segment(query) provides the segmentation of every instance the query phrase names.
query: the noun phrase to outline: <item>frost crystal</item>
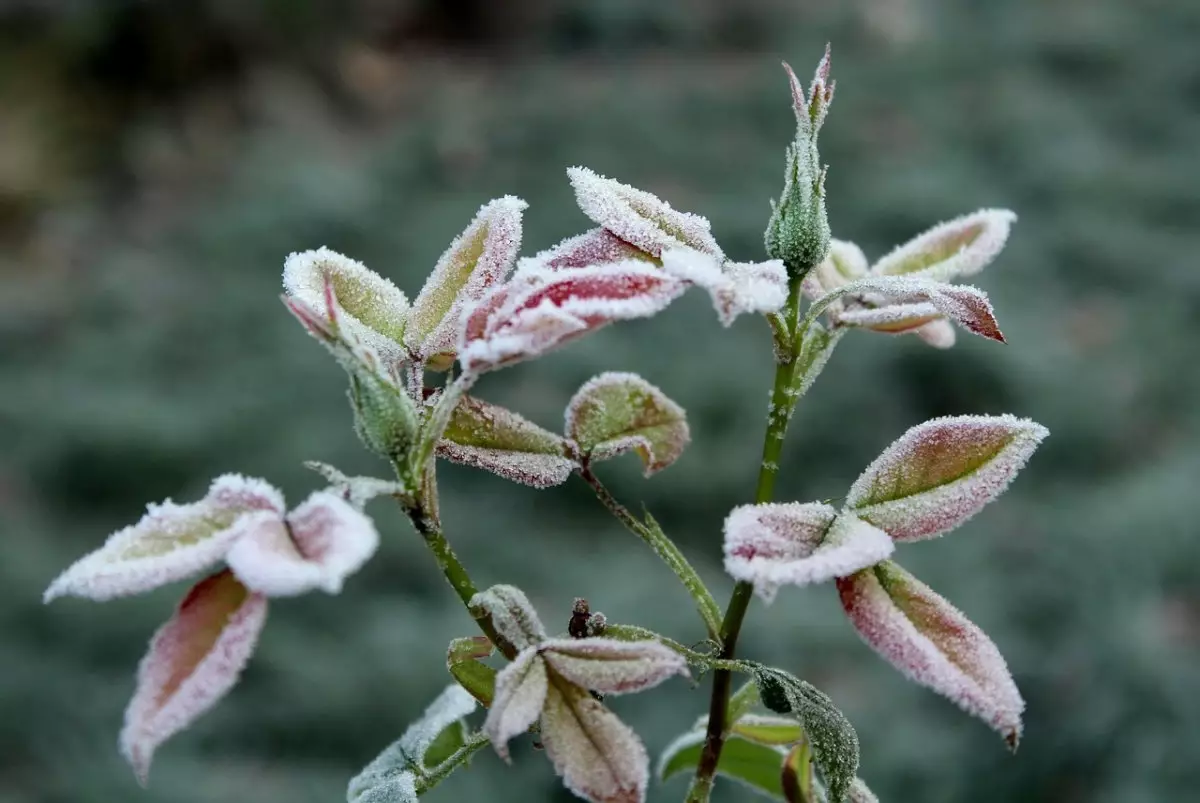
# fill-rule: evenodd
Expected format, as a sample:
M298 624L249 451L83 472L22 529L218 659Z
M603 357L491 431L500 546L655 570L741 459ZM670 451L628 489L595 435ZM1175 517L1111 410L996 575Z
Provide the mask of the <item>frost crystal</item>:
M994 643L950 603L894 563L887 562L837 581L843 607L865 642L910 679L946 697L1002 734L1011 747L1015 747L1021 732L1021 714L1025 706L1006 665Z
M606 372L595 377L580 387L567 406L565 417L566 432L591 460L606 460L634 449L642 458L647 476L667 467L677 459L691 439L684 410L656 387L633 373Z
M540 427L508 409L465 395L454 412L436 452L439 456L458 463L490 471L512 481L540 488L562 484L576 467L576 462L566 456L566 441L561 437Z
M701 216L675 210L667 203L652 194L604 177L584 167L572 167L567 171L581 209L590 219L622 240L657 258L667 249L685 247L705 252L723 261L725 256L711 235L709 221Z
M550 249L540 252L531 258L524 258L518 262L518 272L588 267L633 259L652 260L650 255L604 228L600 227L566 239Z
M1016 216L1012 211L999 209L984 209L937 225L897 248L879 260L871 269L875 275L905 275L944 281L975 274L984 269L1003 249Z
M753 583L759 596L770 602L780 586L785 584L801 586L826 581L835 577L847 575L876 563L890 555L895 546L888 534L852 515L838 513L829 505L789 503L748 505L735 508L725 520L725 570L735 579Z
M897 541L920 540L937 536L958 527L1004 491L1049 431L1028 419L1005 416L964 416L937 418L911 428L871 463L853 485L846 500L847 508L861 518L888 532Z
M141 782L145 784L154 751L168 738L186 727L223 697L235 683L253 650L266 618L267 604L264 597L251 593L227 570L198 583L183 600L174 616L153 637L149 650L139 667L136 691L127 709L120 739L121 749Z
M304 303L320 317L340 318L344 327L354 339L362 342L391 364L407 357L402 344L409 305L406 296L389 280L378 275L359 262L323 247L316 250L290 254L285 261L283 283L287 295ZM327 306L326 281L332 283L339 308L331 311Z
M775 313L785 305L787 297L787 276L783 263L778 260L755 263L728 262L723 265L712 256L692 249L671 249L662 254L663 267L668 273L705 289L711 296L720 321L725 326L730 326L735 318L744 313Z

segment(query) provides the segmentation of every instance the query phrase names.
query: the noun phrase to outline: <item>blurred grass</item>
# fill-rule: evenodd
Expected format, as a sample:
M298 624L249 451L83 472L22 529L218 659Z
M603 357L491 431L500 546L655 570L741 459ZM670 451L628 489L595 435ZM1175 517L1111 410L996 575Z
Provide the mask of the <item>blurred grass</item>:
M1199 15L1190 2L818 3L526 2L504 15L481 3L226 4L16 4L0 13L0 521L0 801L330 801L442 686L444 643L472 628L395 511L375 508L386 546L340 597L281 600L245 679L224 704L160 752L149 792L139 792L113 746L138 656L179 590L104 604L38 602L51 576L157 498L192 499L221 470L267 476L297 500L317 483L299 461L319 458L349 471L382 472L353 439L339 372L277 304L283 256L323 244L363 260L414 294L438 255L484 200L509 192L527 198L526 253L584 229L562 170L578 162L711 217L718 239L735 258L756 259L791 125L779 57L804 70L832 39L839 95L822 141L834 231L876 255L931 223L987 204L1021 213L1009 250L980 280L992 295L1011 345L965 342L943 354L910 339L849 337L799 413L787 452L779 498L838 498L864 464L907 427L935 414L1008 411L1046 423L1053 435L1006 498L947 540L903 548L899 560L961 607L999 642L1029 702L1027 733L1016 759L985 728L892 672L858 642L827 587L793 591L753 611L744 650L806 676L827 690L857 725L864 747L863 775L884 800L1156 801L1189 799L1200 778L1200 606L1198 344ZM600 369L640 371L688 409L697 438L679 465L648 483L626 462L603 468L621 499L645 502L725 599L730 585L720 570L719 519L750 495L771 368L765 326L753 320L722 331L703 298L689 296L659 318L611 329L549 358L489 377L479 392L554 428L573 389ZM449 466L443 480L447 529L479 582L524 586L549 622L566 621L572 596L585 595L614 620L637 621L685 640L701 636L686 598L667 574L575 484L541 493ZM433 799L567 800L542 758L525 748L509 770L487 754ZM656 750L705 707L704 693L680 685L616 705ZM680 798L673 786L652 790L651 800Z

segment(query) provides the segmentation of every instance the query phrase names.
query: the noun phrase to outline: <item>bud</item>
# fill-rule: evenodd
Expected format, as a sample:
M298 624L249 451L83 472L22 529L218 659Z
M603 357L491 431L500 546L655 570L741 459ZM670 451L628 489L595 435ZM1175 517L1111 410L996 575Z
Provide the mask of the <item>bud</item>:
M799 279L823 260L828 252L831 235L824 202L825 170L821 167L817 144L818 135L834 93L834 83L829 81L830 53L827 46L825 55L818 66L807 97L790 66L783 63L791 85L797 128L795 140L788 148L784 187L778 202L774 206L765 236L766 250L769 256L783 261L791 278Z

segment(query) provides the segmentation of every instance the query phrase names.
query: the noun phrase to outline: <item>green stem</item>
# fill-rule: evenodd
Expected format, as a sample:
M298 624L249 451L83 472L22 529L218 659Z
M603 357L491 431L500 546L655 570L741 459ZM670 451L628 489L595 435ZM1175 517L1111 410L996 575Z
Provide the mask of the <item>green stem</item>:
M423 794L436 786L461 766L467 763L476 752L489 743L489 739L483 732L479 731L469 736L461 747L435 768L420 778L417 785L417 790L419 795Z
M579 472L580 476L592 488L600 502L628 529L644 541L676 575L692 597L711 637L718 640L721 629L721 615L719 606L698 574L676 545L652 520L650 524L640 521L617 500L585 463Z

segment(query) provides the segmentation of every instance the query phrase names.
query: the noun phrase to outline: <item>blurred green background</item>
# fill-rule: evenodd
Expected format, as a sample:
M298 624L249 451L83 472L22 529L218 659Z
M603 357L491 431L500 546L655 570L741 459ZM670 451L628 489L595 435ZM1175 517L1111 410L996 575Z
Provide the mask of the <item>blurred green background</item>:
M142 648L183 589L99 605L70 599L43 608L39 595L58 570L140 514L146 500L196 498L222 470L265 476L299 500L319 483L299 462L319 458L352 472L384 473L353 438L340 370L287 315L276 298L285 254L323 244L364 261L414 295L439 254L485 200L509 192L527 199L526 254L585 229L562 171L581 163L706 215L730 256L755 260L793 125L781 57L806 76L830 40L839 92L822 139L833 231L876 255L936 221L983 206L1010 206L1022 216L1006 253L979 281L992 295L1010 346L965 337L947 354L909 338L851 335L798 413L786 452L780 499L837 498L871 458L908 427L936 414L1008 411L1046 423L1053 435L1006 497L947 540L903 547L898 559L983 625L1003 650L1029 703L1026 734L1016 758L985 728L930 692L907 683L857 641L829 586L783 592L769 609L755 603L742 650L814 680L852 717L864 745L861 773L884 801L1184 801L1200 786L1200 405L1200 268L1200 9L1194 1L1032 0L1003 3L903 0L444 1L191 0L184 2L8 0L0 8L0 801L17 803L342 801L347 779L403 729L444 684L444 644L473 628L405 522L378 502L384 548L340 596L279 600L245 679L219 708L160 751L148 791L139 790L114 744ZM573 389L600 369L639 371L689 409L696 442L674 468L646 482L632 457L603 467L602 475L631 506L644 501L726 599L731 584L720 569L720 518L751 496L771 372L768 332L759 319L723 331L700 292L651 321L618 326L546 359L489 376L478 391L554 428ZM614 620L642 622L688 642L703 636L673 578L576 483L541 493L451 466L443 472L445 525L478 582L521 584L551 623L564 628L573 595L584 595ZM509 770L488 752L431 796L431 800L569 801L544 758L523 744ZM680 683L614 704L656 751L705 708L706 692ZM680 800L684 783L654 787L650 800ZM726 784L722 801L749 797Z

